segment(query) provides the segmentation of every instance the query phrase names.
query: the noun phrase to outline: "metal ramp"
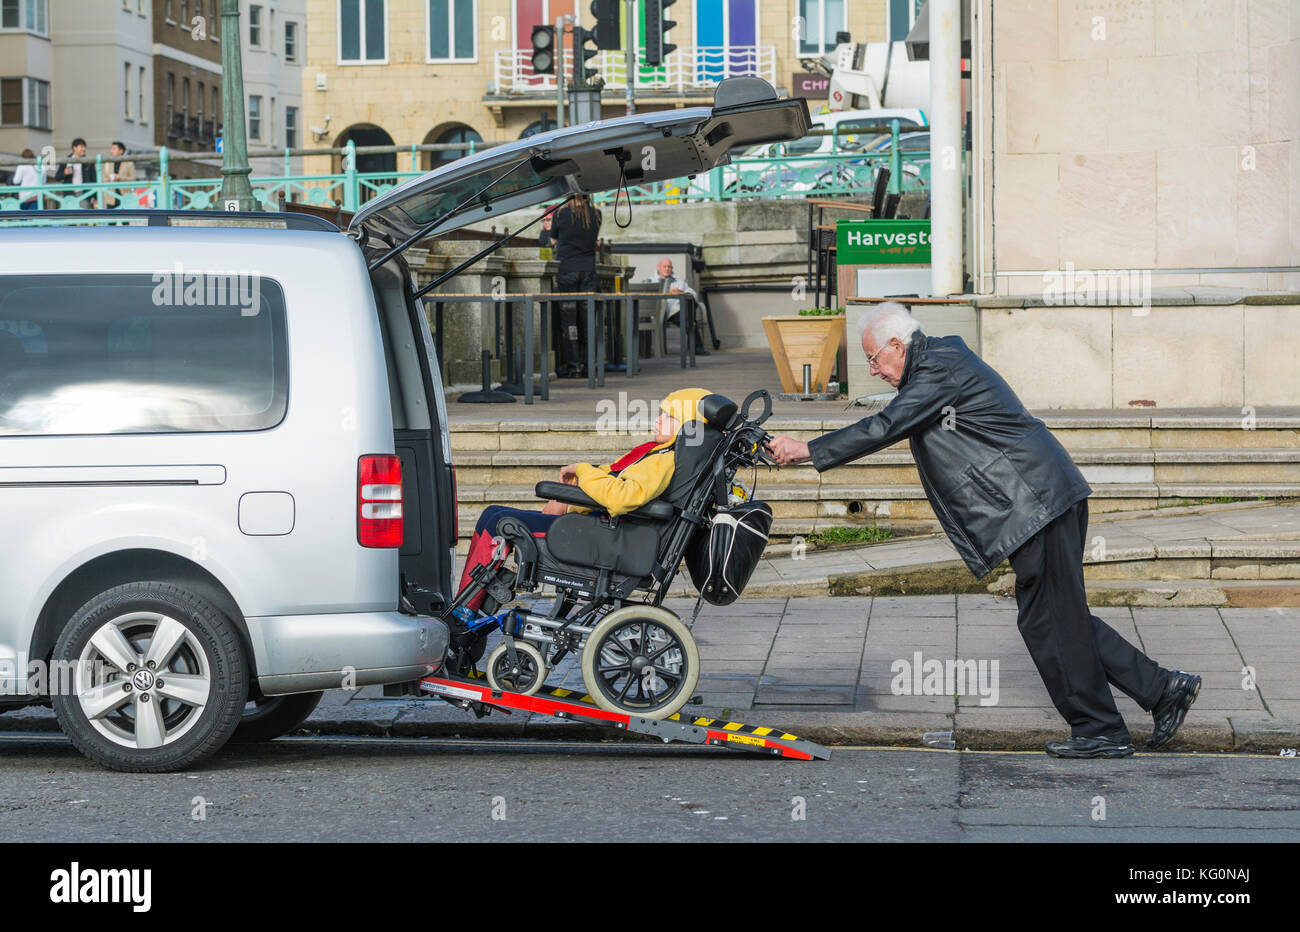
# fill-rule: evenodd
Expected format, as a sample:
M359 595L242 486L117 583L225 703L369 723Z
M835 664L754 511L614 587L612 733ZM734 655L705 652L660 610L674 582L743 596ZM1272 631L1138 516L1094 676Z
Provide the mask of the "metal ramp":
M714 746L799 760L830 759L829 749L778 729L701 717L683 717L682 712L660 720L600 709L586 694L558 687L543 687L532 695L492 689L485 680L431 675L420 680L421 689L478 715L487 714L493 708L527 711L659 738L664 741Z

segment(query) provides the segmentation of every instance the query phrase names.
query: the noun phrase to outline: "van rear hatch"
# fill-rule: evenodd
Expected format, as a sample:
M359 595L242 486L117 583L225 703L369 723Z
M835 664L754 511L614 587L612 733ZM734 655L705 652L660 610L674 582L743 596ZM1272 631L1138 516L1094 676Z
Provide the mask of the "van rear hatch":
M370 256L403 242L433 224L423 235L434 236L480 221L575 193L594 193L697 174L730 161L729 151L739 146L801 138L812 124L803 98L780 99L769 83L755 76L726 79L717 86L714 106L652 112L558 129L488 149L445 165L371 200L354 216L350 229Z

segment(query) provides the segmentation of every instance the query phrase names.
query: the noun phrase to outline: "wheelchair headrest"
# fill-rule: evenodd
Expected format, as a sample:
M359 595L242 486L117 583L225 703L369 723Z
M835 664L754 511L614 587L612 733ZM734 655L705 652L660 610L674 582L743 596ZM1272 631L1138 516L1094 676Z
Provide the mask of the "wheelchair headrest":
M714 393L702 397L697 404L697 413L709 426L720 431L725 430L737 412L738 406L734 402L722 395Z

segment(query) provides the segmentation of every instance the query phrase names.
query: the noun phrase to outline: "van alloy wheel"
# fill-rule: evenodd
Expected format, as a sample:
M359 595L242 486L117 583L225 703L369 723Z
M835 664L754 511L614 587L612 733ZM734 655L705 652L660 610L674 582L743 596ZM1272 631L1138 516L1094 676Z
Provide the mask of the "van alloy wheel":
M249 668L238 624L211 601L182 585L163 580L124 583L92 597L66 621L53 649L48 693L61 729L83 755L113 769L134 772L167 772L183 769L207 759L223 747L239 725L249 689Z
M127 748L146 749L158 748L176 741L195 725L210 697L212 676L202 649L195 635L174 618L160 613L136 612L107 620L90 638L80 656L76 672L76 697L91 726L110 740Z

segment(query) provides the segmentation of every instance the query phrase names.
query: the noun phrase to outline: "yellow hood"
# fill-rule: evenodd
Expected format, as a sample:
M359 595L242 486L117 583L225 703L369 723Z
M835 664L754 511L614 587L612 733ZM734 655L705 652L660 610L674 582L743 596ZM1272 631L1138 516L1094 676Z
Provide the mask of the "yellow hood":
M660 411L669 415L674 418L683 426L692 421L698 420L703 421L698 412L698 403L702 399L713 392L709 390L700 388L689 388L676 391L664 398L660 405ZM654 449L662 449L672 445L676 437L671 440L657 445Z

